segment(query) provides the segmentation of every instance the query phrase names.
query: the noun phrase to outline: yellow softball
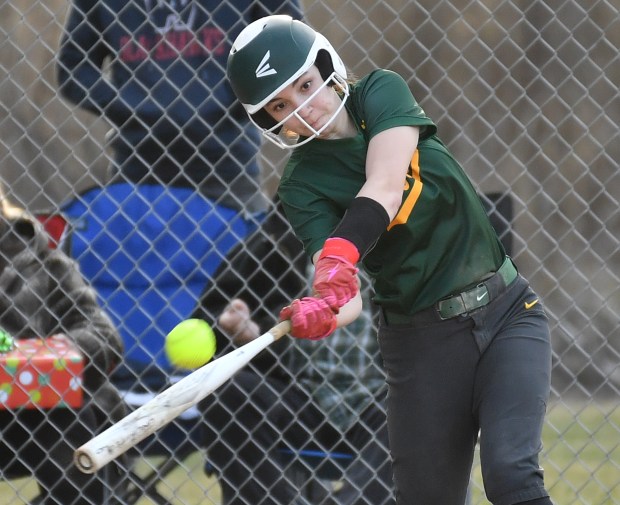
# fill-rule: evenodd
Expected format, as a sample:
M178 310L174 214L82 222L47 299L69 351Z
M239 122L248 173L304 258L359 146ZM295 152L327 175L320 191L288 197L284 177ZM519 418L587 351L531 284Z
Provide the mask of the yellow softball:
M216 349L216 340L215 335L211 327L206 321L199 319L189 319L181 322L170 331L165 340L165 351L169 360L174 366L187 369L195 369L207 363L214 356Z

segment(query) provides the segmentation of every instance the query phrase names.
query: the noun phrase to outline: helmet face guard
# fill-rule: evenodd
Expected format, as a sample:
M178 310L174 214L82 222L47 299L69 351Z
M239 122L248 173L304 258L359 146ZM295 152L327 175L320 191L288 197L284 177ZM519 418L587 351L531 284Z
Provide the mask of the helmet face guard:
M349 94L349 89L347 81L343 80L339 75L333 72L327 80L308 98L285 118L270 128L266 128L258 124L250 114L250 119L256 126L262 130L265 137L279 147L285 149L291 149L302 145L317 137L332 123L344 106ZM332 80L342 90L343 96L340 104L337 109L328 121L320 128L316 130L308 123L303 119L299 113L306 105L310 103L319 92L326 87L331 85ZM300 121L307 129L311 131L311 136L301 138L297 133L287 129L284 125L288 121L294 117Z
M278 124L263 108L271 99L292 83L312 66L316 64L325 82L322 88L334 84L344 91L343 101L337 112L341 110L348 96L347 72L343 62L325 37L300 21L293 20L290 16L276 15L262 18L248 25L239 35L233 44L228 60L227 74L234 92L243 105L253 123L262 130L264 135L281 148L291 148L302 144L294 143L294 138L286 134L280 134L284 122L294 116L300 119L298 114L299 108ZM334 119L333 118L317 132L310 137L301 141L304 143L316 137ZM319 53L326 53L328 57L317 60Z

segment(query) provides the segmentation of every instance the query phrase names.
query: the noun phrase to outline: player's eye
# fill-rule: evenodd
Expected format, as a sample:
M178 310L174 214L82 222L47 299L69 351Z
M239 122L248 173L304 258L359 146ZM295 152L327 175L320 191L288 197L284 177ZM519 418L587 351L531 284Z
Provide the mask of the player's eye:
M274 102L271 107L270 110L273 114L280 114L284 111L285 111L287 107L287 103L284 101L277 101L279 102Z

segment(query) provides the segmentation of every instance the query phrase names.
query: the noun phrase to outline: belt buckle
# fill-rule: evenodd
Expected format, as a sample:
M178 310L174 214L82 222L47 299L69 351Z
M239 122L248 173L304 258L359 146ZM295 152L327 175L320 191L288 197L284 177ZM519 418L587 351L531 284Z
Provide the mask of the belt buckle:
M453 296L439 301L437 304L437 312L441 320L445 320L450 319L457 316L461 314L465 311L466 307L465 302L463 298L463 292Z

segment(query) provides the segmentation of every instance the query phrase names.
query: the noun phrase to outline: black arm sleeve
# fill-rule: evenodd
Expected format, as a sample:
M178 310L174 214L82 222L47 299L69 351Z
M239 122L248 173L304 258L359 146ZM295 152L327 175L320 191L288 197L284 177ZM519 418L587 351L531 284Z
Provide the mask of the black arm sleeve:
M374 200L366 197L358 197L353 200L341 221L330 237L344 238L355 245L360 255L360 260L369 252L390 223L389 216L383 206Z

